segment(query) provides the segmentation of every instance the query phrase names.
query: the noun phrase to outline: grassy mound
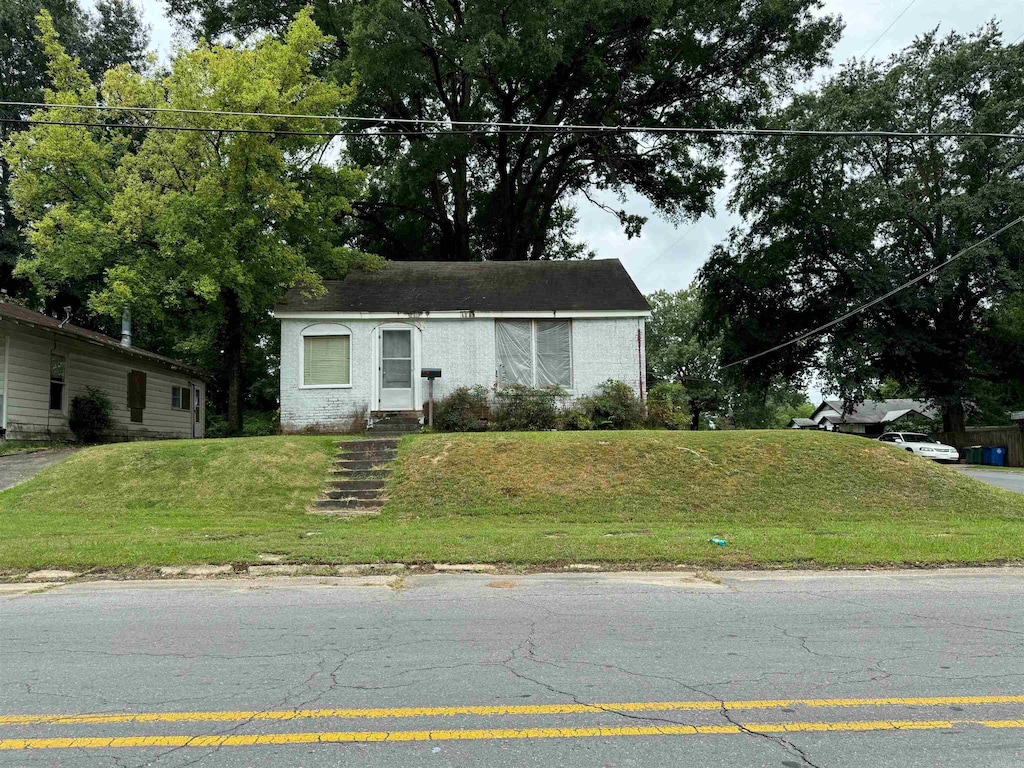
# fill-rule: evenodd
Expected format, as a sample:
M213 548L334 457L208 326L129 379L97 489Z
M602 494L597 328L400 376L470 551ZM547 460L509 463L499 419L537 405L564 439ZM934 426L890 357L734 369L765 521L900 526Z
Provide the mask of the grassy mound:
M388 505L379 517L344 520L308 515L305 509L324 483L333 450L332 437L279 437L125 444L86 449L0 497L0 569L127 567L189 563L258 562L261 554L275 554L294 562L501 562L522 564L600 562L649 566L676 562L711 567L746 566L981 563L1024 560L1024 496L994 488L886 445L856 437L790 431L699 432L629 432L447 435L416 436L403 441ZM728 539L724 549L707 542L712 535Z

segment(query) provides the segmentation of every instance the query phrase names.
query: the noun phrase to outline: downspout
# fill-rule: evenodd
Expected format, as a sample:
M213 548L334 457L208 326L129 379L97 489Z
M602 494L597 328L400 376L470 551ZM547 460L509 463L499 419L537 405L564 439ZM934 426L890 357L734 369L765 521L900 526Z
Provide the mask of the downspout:
M637 337L638 359L638 369L639 395L642 403L644 400L644 368L642 350L642 338L641 323L643 322L642 318L638 320Z
M3 397L3 406L0 425L4 439L6 439L9 391L10 351L10 333L5 334L4 351L4 361L3 372L4 376Z

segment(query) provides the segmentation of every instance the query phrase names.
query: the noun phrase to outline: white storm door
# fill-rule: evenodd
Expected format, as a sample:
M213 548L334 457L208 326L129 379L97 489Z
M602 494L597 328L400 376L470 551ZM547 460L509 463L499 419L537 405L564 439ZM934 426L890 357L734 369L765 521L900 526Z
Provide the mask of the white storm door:
M380 397L379 410L414 410L413 349L411 329L381 329Z

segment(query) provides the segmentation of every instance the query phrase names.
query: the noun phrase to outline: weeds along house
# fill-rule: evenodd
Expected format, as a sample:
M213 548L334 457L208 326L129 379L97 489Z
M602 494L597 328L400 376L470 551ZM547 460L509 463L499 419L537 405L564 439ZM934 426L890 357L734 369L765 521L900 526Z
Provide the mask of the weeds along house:
M354 271L343 280L325 282L326 294L312 298L295 289L273 311L281 323L281 427L286 431L310 430L339 431L362 427L379 412L422 411L427 389L422 368L441 368L441 377L435 381L435 399L461 386L561 386L573 397L587 395L608 378L626 382L643 397L645 364L645 324L651 308L618 259L583 261L453 262L393 262L379 271Z
M73 437L68 424L72 400L92 387L103 392L112 400L114 426L109 438L119 440L203 437L204 430L205 378L201 371L184 363L131 346L129 328L120 340L60 321L16 304L0 301L0 426L8 440L64 440Z

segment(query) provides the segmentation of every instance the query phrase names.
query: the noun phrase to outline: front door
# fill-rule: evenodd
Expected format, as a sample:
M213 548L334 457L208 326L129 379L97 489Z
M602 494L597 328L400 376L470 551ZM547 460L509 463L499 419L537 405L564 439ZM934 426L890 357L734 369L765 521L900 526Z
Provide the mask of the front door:
M411 329L381 329L380 397L379 410L414 410L413 350Z
M192 417L192 435L194 438L202 436L201 414L200 387L193 385L192 390L192 406L193 410Z

